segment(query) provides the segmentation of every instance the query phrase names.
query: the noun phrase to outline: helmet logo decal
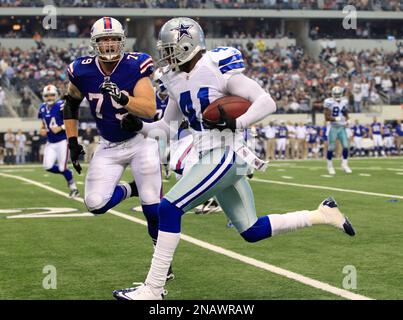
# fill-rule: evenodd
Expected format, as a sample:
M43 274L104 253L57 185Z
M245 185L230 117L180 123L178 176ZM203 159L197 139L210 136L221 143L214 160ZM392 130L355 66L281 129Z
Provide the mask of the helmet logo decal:
M180 41L184 36L188 37L192 39L192 37L190 33L189 34L189 29L190 29L194 26L192 25L187 25L180 23L180 25L176 28L171 29L170 31L178 31L178 41Z

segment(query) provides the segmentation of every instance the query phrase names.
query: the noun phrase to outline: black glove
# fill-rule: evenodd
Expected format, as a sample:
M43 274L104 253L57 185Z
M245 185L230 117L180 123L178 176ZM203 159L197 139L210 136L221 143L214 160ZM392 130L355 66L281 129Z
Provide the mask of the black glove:
M205 128L210 129L217 129L221 131L225 129L229 129L234 132L236 129L236 119L234 119L228 116L225 112L222 106L218 106L218 108L220 115L219 119L216 121L209 120L207 119L203 119L203 123Z
M81 174L82 169L79 163L79 156L85 154L83 147L79 144L78 143L77 137L70 137L68 140L68 145L70 153L70 157L74 168L77 172L79 174Z
M120 90L118 86L114 83L112 82L106 81L101 84L101 85L99 89L102 94L109 94L116 102L122 106L126 106L127 105L129 101L129 97Z
M122 130L128 132L135 132L140 131L143 127L143 121L138 117L130 113L128 113L123 116L123 117L120 124Z
M179 127L179 130L185 130L189 128L189 122L185 120L184 119Z

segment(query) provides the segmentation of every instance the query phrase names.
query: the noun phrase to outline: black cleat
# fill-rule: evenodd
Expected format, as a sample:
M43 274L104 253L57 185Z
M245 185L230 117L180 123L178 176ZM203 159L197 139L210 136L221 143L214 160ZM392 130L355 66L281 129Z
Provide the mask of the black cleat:
M76 189L72 190L71 189L69 196L71 198L75 198L80 196L80 194L78 190Z

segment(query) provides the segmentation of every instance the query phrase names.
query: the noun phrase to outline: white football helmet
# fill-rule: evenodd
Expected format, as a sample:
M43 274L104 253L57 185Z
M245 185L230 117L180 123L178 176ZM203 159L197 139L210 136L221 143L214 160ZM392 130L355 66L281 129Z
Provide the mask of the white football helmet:
M91 30L91 46L100 60L104 62L111 62L118 61L121 57L123 53L126 39L125 33L121 23L117 20L113 18L109 17L103 17L95 22ZM117 38L117 40L101 41L102 38Z
M57 88L53 85L48 85L44 87L42 94L43 101L49 106L53 105L57 100L58 98L58 92Z
M165 23L160 30L159 37L157 44L157 48L160 53L160 60L156 63L160 66L164 66L169 65L170 69L178 70L178 66L179 66L189 61L200 51L206 49L205 38L204 33L200 25L192 19L185 17L181 17L172 19Z
M343 96L344 90L339 86L335 86L334 88L333 86L332 92L332 96L336 101L340 101Z

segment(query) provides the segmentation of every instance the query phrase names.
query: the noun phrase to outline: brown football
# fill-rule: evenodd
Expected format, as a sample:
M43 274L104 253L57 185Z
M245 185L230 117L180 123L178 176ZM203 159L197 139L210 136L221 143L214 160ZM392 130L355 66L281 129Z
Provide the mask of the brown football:
M227 115L232 118L236 119L247 111L251 105L251 102L241 97L237 96L225 96L220 98L213 102L204 110L203 114L203 118L213 121L217 121L219 118L219 113L218 106L222 106Z

